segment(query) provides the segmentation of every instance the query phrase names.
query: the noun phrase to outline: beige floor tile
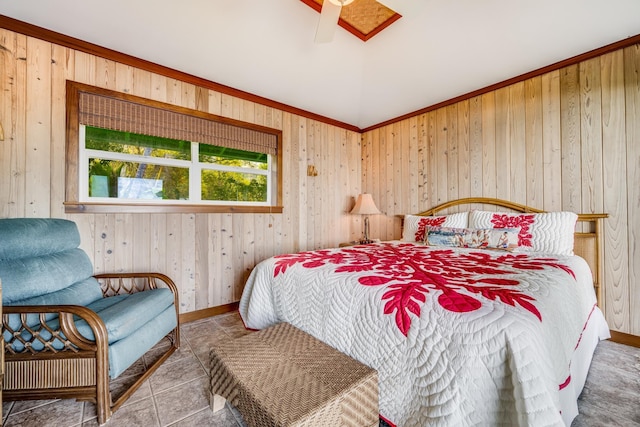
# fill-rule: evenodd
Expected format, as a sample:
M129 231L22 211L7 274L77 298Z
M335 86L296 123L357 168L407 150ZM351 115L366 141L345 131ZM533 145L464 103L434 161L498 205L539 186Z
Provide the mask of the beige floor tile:
M191 354L189 356L173 363L165 363L159 367L157 371L150 378L151 389L154 394L170 388L175 387L197 378L206 376L206 372L198 359L195 355Z
M238 427L238 424L230 409L226 408L219 411L214 414L209 407L171 425L171 427L200 427L204 426L227 427Z
M96 408L95 404L94 404L90 402L84 402L83 411L82 422L83 420L83 425L86 423L92 423L96 425L98 425L97 420L97 415Z
M157 412L154 404L153 397L148 398L120 408L111 418L104 427L132 427L136 426L153 427L160 427ZM97 418L83 423L83 427L98 427Z
M9 412L10 412L14 405L14 402L2 402L2 415L3 423L6 418Z
M127 405L137 401L145 399L152 396L152 393L149 380L145 380L140 387L123 405ZM128 378L121 381L114 382L111 387L112 396L116 396L116 398L119 396L130 387L132 382L136 380L136 378Z
M74 400L57 400L44 405L37 406L31 409L19 412L9 414L4 424L5 427L53 427L76 426L82 424L83 404Z
M208 362L210 346L214 343L228 340L252 332L245 329L237 312L185 324L181 327L183 344L180 350L170 357L114 415L105 427L129 427L133 426L156 427L194 427L198 426L229 427L241 427L245 426L239 413L228 405L223 410L213 415L208 406ZM598 425L608 425L612 422L618 425L640 425L640 413L636 405L640 391L640 349L603 341L597 350L587 383L579 404L581 415L573 422L575 427ZM68 400L52 400L3 402L3 415L8 420L3 426L78 427L83 420L83 426L96 427L95 405ZM123 385L131 381L131 374L138 374L144 370L148 363L160 354L166 342L157 346L151 354L145 355L145 363L139 362L112 384L113 393L119 393Z
M237 325L229 326L225 327L225 332L231 336L233 338L238 338L245 335L252 333L254 331L246 329L242 324Z
M238 311L232 312L220 315L213 318L216 323L223 327L230 326L243 325L242 319Z
M162 392L155 394L155 399L158 411L158 415L162 426L166 426L193 415L209 407L208 377L203 376L194 380Z
M220 334L224 334L224 328L220 326L214 321L208 321L206 322L200 322L194 325L189 324L181 328L182 333L181 337L188 340L190 343L193 339L204 336Z
M59 399L53 399L49 400L31 400L17 401L13 402L13 406L10 412L13 414L33 409L40 406L47 405L54 402ZM4 411L4 401L3 404L3 416L7 414Z
M146 380L140 387L128 400L124 402L123 407L137 402L141 400L146 399L152 396L149 380ZM112 395L116 398L126 391L133 381L135 381L136 377L128 377L124 379L119 378L112 382L110 388ZM96 408L95 404L85 401L83 421L87 421L97 417Z
M145 362L145 366L148 368L167 352L172 344L168 338L165 338L149 350L142 358ZM183 337L181 337L180 348L174 351L170 357L174 357L180 350L180 349L189 348L188 343Z
M189 357L194 354L191 347L186 339L183 339L180 348L175 351L164 363L171 363L176 362L184 358ZM163 355L167 348L163 349L161 348L159 349L153 349L146 353L143 358L147 367L151 366L159 357Z
M146 368L145 364L143 360L144 359L140 359L135 362L128 368L118 376L118 379L122 378L131 377L135 377L140 375L145 372Z
M232 339L227 333L221 330L216 330L214 333L199 335L189 340L189 343L194 353L199 360L202 361L207 373L208 373L208 358L209 350L214 343L226 342Z

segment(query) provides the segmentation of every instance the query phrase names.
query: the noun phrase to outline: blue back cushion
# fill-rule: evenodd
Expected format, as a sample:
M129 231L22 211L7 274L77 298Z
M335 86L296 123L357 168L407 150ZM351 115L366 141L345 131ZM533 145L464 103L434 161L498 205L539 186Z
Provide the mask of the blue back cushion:
M75 223L69 220L49 218L12 218L8 219L0 219L0 261L45 255L76 248L80 246L80 236Z
M2 282L2 300L4 305L15 305L26 299L57 292L79 282L84 281L93 275L93 268L87 255L79 248L80 238L75 222L61 219L20 218L18 219L0 219L0 278ZM96 295L95 290L91 290L92 295Z

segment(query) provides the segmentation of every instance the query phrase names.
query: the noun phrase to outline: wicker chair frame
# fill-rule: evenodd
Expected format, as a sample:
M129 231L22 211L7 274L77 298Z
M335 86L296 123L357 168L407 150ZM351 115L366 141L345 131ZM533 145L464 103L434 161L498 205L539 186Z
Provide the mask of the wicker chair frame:
M71 305L47 306L3 306L3 334L12 336L4 344L5 368L2 396L4 400L28 400L33 399L72 398L95 403L99 425L106 423L111 416L180 345L179 325L166 336L171 346L113 402L109 387L108 337L105 324L95 312L83 306ZM104 297L122 294L130 294L160 287L167 287L173 292L177 319L179 314L178 293L176 285L168 276L157 273L119 273L115 274L101 274L94 276L99 282ZM73 321L84 319L93 331L95 341L88 340L79 333ZM23 325L15 331L9 325L10 314L19 314ZM39 316L40 322L36 329L26 326L27 316ZM56 314L60 322L59 328L51 328L46 321ZM17 353L13 348L16 343L22 344L23 350ZM43 346L43 350L35 350L34 344L38 347Z

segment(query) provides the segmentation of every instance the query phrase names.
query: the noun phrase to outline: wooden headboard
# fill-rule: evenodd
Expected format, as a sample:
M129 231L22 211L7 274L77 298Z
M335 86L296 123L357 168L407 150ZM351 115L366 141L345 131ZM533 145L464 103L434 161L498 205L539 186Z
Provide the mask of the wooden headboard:
M592 272L594 280L594 286L599 307L604 311L602 295L602 254L601 250L602 246L601 242L602 234L602 221L609 216L605 213L597 214L578 214L578 223L576 228L582 231L576 231L574 235L574 253L586 260ZM520 204L508 201L492 198L475 197L471 198L465 198L449 201L436 206L426 211L416 214L422 216L431 216L453 207L463 205L476 205L480 204L505 208L515 212L530 213L543 213L545 211Z

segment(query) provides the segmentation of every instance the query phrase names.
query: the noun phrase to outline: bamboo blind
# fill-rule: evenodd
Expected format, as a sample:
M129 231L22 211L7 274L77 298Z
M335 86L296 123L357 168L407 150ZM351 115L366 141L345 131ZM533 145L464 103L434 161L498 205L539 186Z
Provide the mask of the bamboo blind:
M81 92L79 110L81 124L120 131L180 140L184 140L248 151L264 153L273 155L277 155L277 135L203 118L120 99L87 92Z

